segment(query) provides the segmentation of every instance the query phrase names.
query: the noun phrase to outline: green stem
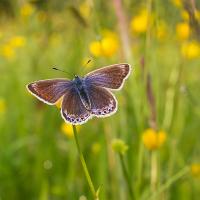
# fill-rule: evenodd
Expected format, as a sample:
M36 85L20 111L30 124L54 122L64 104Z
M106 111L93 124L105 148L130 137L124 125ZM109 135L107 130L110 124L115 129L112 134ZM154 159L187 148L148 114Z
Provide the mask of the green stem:
M128 172L126 168L125 163L123 157L123 155L119 154L120 158L120 162L122 167L123 173L128 187L129 193L130 196L132 200L134 199L134 193L133 195L132 185L129 177Z
M156 199L156 197L169 188L172 184L185 175L189 172L189 167L187 166L185 167L180 171L169 179L167 182L160 186L158 190L150 197L149 197L145 199L152 200Z
M78 139L76 127L75 125L72 125L73 127L74 136L76 144L80 159L85 175L90 188L92 194L95 200L98 200L99 199L98 194L99 193L96 193L93 182L92 183L91 177L86 164L82 151L81 151Z
M155 151L151 152L151 189L152 193L156 193L155 192L157 189L157 179L158 173L157 158L157 153L158 152Z

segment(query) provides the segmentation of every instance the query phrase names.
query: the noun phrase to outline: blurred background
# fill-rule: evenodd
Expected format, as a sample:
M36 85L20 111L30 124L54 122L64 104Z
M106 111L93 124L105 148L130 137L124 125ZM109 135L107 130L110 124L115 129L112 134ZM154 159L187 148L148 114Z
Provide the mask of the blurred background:
M25 86L32 81L51 78L74 78L60 72L51 69L57 67L71 74L77 74L81 76L99 67L117 63L126 62L132 65L132 72L121 91L115 93L119 103L118 113L108 118L94 118L83 125L77 127L79 140L96 189L101 186L99 200L155 199L164 200L170 199L193 200L199 199L200 193L200 101L200 2L196 0L143 0L139 1L133 0L75 0L61 1L51 0L0 0L0 151L0 200L20 199L59 200L63 199L72 200L80 200L93 199L83 172L75 144L71 125L65 123L60 115L60 106L59 101L54 107L44 104L28 93ZM85 65L90 58L90 63Z

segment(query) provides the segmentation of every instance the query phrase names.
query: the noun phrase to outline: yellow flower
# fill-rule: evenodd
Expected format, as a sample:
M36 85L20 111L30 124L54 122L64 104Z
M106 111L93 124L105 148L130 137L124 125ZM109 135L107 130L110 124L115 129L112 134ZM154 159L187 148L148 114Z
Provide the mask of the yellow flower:
M182 6L182 0L171 0L171 1L176 7L181 8Z
M184 57L188 59L192 59L200 57L200 44L198 42L194 41L190 42L188 42L183 44L181 48L181 52L183 56Z
M140 13L132 18L130 25L132 31L139 34L141 33L145 33L147 29L149 20L148 19L148 14L146 10L142 10Z
M0 98L0 114L5 112L6 110L6 104L4 99L2 98Z
M72 125L65 122L63 122L61 126L61 131L69 138L73 138L74 136L73 129ZM77 125L76 128L77 128L77 132L79 132L80 128L80 125Z
M189 17L190 19L188 12L186 10L182 10L184 11L181 11L181 15L183 19L183 20L188 21L189 21Z
M102 56L109 57L113 56L117 52L119 45L119 43L117 35L113 32L107 30L103 30L105 31L102 31L102 39L98 41L94 41L90 43L89 47L90 53L97 57Z
M8 45L10 44L6 44L2 46L1 50L1 54L4 58L9 59L13 59L15 56L15 51L12 46Z
M99 41L94 41L90 43L89 48L89 49L91 53L92 54L97 57L101 56L102 55L101 42Z
M88 18L89 18L91 11L91 6L89 1L87 0L82 3L80 5L79 9L82 16L87 19Z
M153 150L157 149L163 145L166 140L166 133L163 131L156 132L154 129L148 128L150 129L145 130L142 136L142 140L145 146L148 150Z
M101 150L101 144L96 142L97 143L93 143L92 146L92 151L94 154L98 154Z
M102 54L107 57L109 57L115 54L118 48L118 43L114 38L110 37L107 37L103 38L101 42L102 50Z
M27 17L31 15L32 15L33 11L34 13L34 9L33 5L29 4L31 3L27 3L23 5L22 6L20 10L20 13L22 17Z
M122 155L125 154L125 153L128 149L128 145L126 145L124 141L120 139L116 139L118 138L112 140L112 146L113 152L114 150L117 154L118 153Z
M21 36L16 36L12 38L11 38L9 42L10 46L15 47L13 48L17 47L21 47L25 45L26 41L25 37Z
M180 40L184 40L188 39L188 38L190 34L190 27L188 23L186 22L180 22L182 23L178 23L176 26L176 34L178 39Z
M194 177L200 177L200 163L195 163L191 165L191 172Z
M55 104L58 109L60 109L62 104L63 97L62 97L55 103L57 104Z

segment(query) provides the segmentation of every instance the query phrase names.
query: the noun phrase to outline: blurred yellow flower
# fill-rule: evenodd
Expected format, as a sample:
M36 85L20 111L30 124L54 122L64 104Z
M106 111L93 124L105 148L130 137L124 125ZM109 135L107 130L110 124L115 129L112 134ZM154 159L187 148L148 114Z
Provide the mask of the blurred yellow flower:
M115 54L118 48L118 43L115 39L115 38L110 37L106 37L104 38L103 38L101 42L102 50L102 54L107 57L109 57Z
M148 150L153 150L157 149L163 145L166 140L166 133L163 131L156 132L154 129L148 128L150 129L145 130L143 134L142 135L142 140L145 146Z
M62 97L55 103L57 104L55 104L58 109L60 109L62 104L63 97Z
M97 142L96 142L94 143L93 143L91 148L92 148L93 155L94 154L98 154L101 150L101 144Z
M171 0L171 1L176 7L181 8L182 6L182 0Z
M12 37L9 42L10 46L15 47L13 48L17 47L21 47L25 45L26 44L26 40L25 37L21 36L14 36L16 37Z
M89 49L91 53L92 54L97 57L101 56L102 54L101 46L101 42L99 41L94 41L90 43L89 48Z
M145 10L143 10L137 15L132 18L130 25L132 31L139 34L141 33L145 33L147 31L148 23L149 19L148 21L148 15L147 10L143 9Z
M188 38L190 34L190 27L188 23L186 22L180 22L182 23L178 23L176 26L176 35L179 40L184 40L188 39Z
M103 30L105 31L102 31L102 39L98 41L94 41L90 43L89 48L91 54L97 57L102 56L109 57L113 56L117 52L119 45L119 43L117 35L113 32L107 30Z
M90 1L86 0L87 1L82 2L79 7L80 12L83 17L87 19L90 15L91 12L91 8Z
M113 152L114 150L117 154L118 153L122 155L126 153L125 152L128 150L128 146L123 140L119 139L115 138L117 139L113 139L112 142L112 146Z
M8 44L4 44L1 48L1 52L0 52L3 57L9 60L9 59L13 59L15 56L15 52L14 48L10 45Z
M73 129L72 125L65 122L63 122L61 126L61 131L69 138L73 138L74 136ZM76 125L77 131L79 134L80 126L80 125Z
M4 99L0 97L0 113L4 113L6 110L6 104Z
M187 11L186 10L182 10L184 11L181 11L181 15L183 19L183 20L188 21L189 21L189 15Z
M22 17L27 17L31 15L34 11L34 9L33 5L29 3L25 3L24 6L23 4L20 10L20 13Z
M194 177L200 177L200 163L195 163L191 165L191 172Z
M200 57L200 45L199 43L195 41L191 41L191 42L184 43L181 48L181 52L183 56L184 57L188 59L192 59Z

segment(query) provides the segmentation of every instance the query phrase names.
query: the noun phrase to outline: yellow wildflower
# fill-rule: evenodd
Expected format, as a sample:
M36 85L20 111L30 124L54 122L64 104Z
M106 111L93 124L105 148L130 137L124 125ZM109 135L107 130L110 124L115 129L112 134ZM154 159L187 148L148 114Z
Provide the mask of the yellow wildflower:
M191 165L191 172L194 177L200 177L200 163L195 163Z
M80 5L79 9L82 16L87 19L88 18L89 18L91 11L91 6L89 1L87 0L82 3Z
M65 122L63 122L61 126L61 131L69 138L70 138L74 137L73 129L72 125ZM80 125L77 125L76 128L77 128L77 132L79 132L80 128Z
M148 14L146 10L142 10L139 14L133 17L130 24L131 28L132 31L139 34L141 33L145 33L147 30L149 20L148 19Z
M186 10L182 10L184 11L181 11L181 15L183 19L183 20L188 21L189 21L189 15L187 11Z
M182 6L182 0L171 0L171 1L176 7L181 8Z
M180 22L182 23L178 23L176 26L176 34L178 39L180 40L184 40L188 39L188 38L190 34L190 27L188 23L186 22Z
M142 136L142 140L145 146L148 150L153 150L157 149L163 145L166 140L166 133L163 131L156 132L154 129L148 128L150 129L145 130Z
M0 98L0 114L5 112L6 108L6 104L4 99L2 98Z
M12 38L11 38L9 42L10 46L15 47L21 47L25 45L26 41L25 37L21 36L16 36Z
M117 35L113 32L107 30L103 30L105 31L102 31L102 39L98 41L94 41L90 43L89 47L90 53L97 57L101 56L110 57L114 55L117 51L118 49L119 43Z
M97 142L95 143L93 143L92 146L92 151L94 154L98 154L101 150L101 144Z
M8 44L6 44L2 46L1 50L1 54L4 58L9 59L13 59L15 56L15 51L13 47Z
M63 97L62 97L55 103L57 104L55 104L58 109L60 109L62 104Z
M102 47L102 51L103 55L108 57L112 56L116 52L118 48L118 44L114 38L104 37L106 38L103 38L101 43Z
M97 57L101 56L102 55L101 42L99 41L94 41L90 43L89 48L89 49L91 53L92 54Z
M28 3L27 3L23 5L22 6L20 10L20 13L22 17L27 17L31 15L32 15L33 11L34 13L34 8L32 4Z
M181 48L181 52L183 56L184 57L188 59L193 59L199 57L200 57L200 44L198 42L194 41L190 42L188 42L183 44Z
M119 139L115 138L117 139L113 139L112 142L112 147L113 151L114 151L122 155L125 154L125 153L128 149L128 145L126 145L126 144L123 140Z

